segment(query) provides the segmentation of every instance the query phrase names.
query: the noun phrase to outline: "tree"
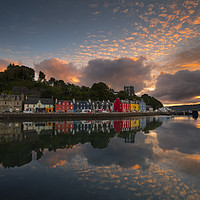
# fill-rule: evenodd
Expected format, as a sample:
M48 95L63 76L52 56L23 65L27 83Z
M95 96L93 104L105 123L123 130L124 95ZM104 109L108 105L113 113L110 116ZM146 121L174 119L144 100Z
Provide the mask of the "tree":
M117 97L123 100L128 99L129 99L129 96L127 92L123 91L119 91L119 94L118 92Z
M55 78L51 77L48 82L51 83L55 83L56 79L55 81Z
M143 98L144 102L148 105L152 107L154 110L159 108L163 107L163 104L158 100L153 97L152 97L147 94L144 94L140 97Z
M41 81L45 79L45 74L41 71L39 71L39 79L37 80Z
M103 101L101 100L106 100L110 99L110 92L109 88L105 83L101 82L97 83L94 83L91 88L89 92L90 92L90 98L93 100L98 100Z

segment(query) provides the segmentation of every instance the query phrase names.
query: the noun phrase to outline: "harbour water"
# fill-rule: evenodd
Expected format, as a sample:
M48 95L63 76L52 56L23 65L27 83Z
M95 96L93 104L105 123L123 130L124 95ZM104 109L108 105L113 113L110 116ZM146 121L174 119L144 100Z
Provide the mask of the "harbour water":
M160 199L200 199L200 119L184 116L175 117L163 116L155 116L151 117L145 117L127 118L115 120L101 120L38 122L0 122L0 199L53 199L93 199Z

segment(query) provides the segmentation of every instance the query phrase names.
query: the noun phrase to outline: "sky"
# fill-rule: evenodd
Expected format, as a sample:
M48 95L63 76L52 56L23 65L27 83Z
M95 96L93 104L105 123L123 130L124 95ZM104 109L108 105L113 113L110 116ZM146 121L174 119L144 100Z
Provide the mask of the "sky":
M140 95L146 93L153 96L163 102L164 105L189 104L200 103L200 4L200 0L150 0L146 1L132 0L36 0L17 0L0 0L0 71L4 71L9 62L34 68L36 72L43 71L46 75L47 80L52 77L58 80L60 79L80 86L84 85L89 87L95 82L104 82L110 87L117 91L123 90L124 85L133 85L137 94Z

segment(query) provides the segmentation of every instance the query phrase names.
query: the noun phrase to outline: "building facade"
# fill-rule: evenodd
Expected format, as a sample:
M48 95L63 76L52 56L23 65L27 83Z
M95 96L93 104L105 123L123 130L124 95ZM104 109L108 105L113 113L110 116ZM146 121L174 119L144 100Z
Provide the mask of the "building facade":
M126 92L131 96L133 96L135 94L134 90L134 86L124 86L124 91Z
M29 98L25 100L24 105L24 112L27 113L45 113L45 112L49 113L53 112L53 107L54 109L53 103L53 99L37 98Z
M135 112L139 111L139 101L135 100L134 101L130 101L131 107L131 112Z
M142 112L146 111L146 104L143 99L139 102L139 111L143 111Z
M74 112L82 113L81 112L83 113L86 112L91 112L92 107L91 102L92 101L77 101L73 100L74 108Z
M73 101L61 100L56 100L56 106L55 104L56 113L72 113L74 112L74 108Z
M131 105L128 100L121 100L118 98L117 98L114 103L114 111L117 112L131 112Z
M0 97L0 111L1 113L8 112L22 112L22 107L24 99L24 95L15 95L1 94Z

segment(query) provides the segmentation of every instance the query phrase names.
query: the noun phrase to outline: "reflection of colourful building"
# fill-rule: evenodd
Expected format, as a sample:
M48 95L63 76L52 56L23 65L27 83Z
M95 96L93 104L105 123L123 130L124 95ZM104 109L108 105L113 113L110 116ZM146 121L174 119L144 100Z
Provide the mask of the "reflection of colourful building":
M139 119L135 120L130 120L131 122L131 128L139 128L139 123L140 125L139 120Z
M23 122L23 131L27 138L28 135L28 137L32 135L32 136L35 135L51 135L53 131L53 122Z
M2 123L0 123L0 143L4 143L15 141L21 141L23 138L23 136L21 128L21 123L15 122L10 123L6 122Z
M122 131L130 131L135 129L139 129L139 119L127 119L123 120L115 120L114 123L114 128L118 134Z
M67 121L63 122L57 122L55 123L55 127L56 133L62 133L66 134L70 132L71 133L73 132L74 126L74 121Z

